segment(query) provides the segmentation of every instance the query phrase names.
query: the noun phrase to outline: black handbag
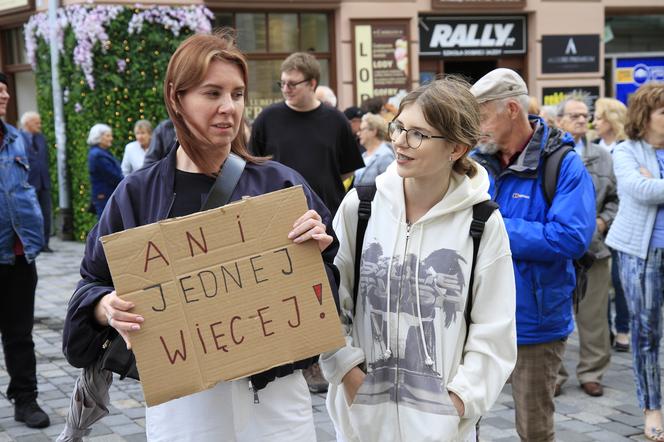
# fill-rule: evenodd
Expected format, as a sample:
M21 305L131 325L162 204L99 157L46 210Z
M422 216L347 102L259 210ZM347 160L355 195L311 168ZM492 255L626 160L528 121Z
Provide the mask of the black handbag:
M224 163L216 179L201 208L201 211L207 210L227 204L238 182L246 164L245 160L235 154L231 153ZM115 334L115 336L106 340L103 346L104 351L101 355L101 368L120 375L120 380L129 377L139 381L139 376L133 351L127 349L124 340L119 334Z

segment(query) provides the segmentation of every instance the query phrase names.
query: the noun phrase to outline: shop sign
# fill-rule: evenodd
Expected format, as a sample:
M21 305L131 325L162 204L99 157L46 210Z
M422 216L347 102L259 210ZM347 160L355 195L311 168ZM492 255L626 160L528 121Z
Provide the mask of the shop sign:
M526 4L526 0L432 0L432 9L457 7L470 8L523 8Z
M486 56L496 56L516 54L524 54L526 50L526 16L465 17L435 16L421 16L419 22L420 56L453 57Z
M272 104L283 101L283 97L280 95L275 95L277 96L254 98L250 97L247 102L245 106L245 114L247 118L251 121L255 120L259 113L266 107Z
M594 103L600 96L600 90L599 86L577 86L573 87L547 87L542 89L542 101L544 106L557 106L568 94L580 94L587 97L587 101L586 103L589 107L590 116L594 113Z
M625 57L617 58L615 62L614 94L615 98L627 105L629 96L637 90L643 84L654 81L664 82L664 55L655 57Z
M409 42L409 20L377 22L353 22L355 95L356 104L361 105L366 99L374 97L384 97L387 102L397 100L410 89Z
M0 3L0 13L11 10L24 9L30 7L30 0L2 0Z
M594 73L599 71L600 37L597 33L592 35L550 35L542 37L542 73L546 74L555 73Z

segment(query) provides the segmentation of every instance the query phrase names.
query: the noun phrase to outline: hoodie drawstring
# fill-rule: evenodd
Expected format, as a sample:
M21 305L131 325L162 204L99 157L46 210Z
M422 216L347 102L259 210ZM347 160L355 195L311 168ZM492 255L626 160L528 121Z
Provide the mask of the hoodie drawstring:
M386 324L387 330L386 335L386 349L383 355L383 360L388 360L392 356L392 352L390 347L391 343L390 311L391 295L391 283L392 269L394 257L398 241L399 234L401 230L401 223L398 223L398 226L396 238L398 238L394 242L393 247L388 264L387 283L387 305Z
M420 333L421 341L423 348L425 356L425 364L430 367L435 363L428 353L427 345L424 333L423 326L420 303L419 276L420 259L423 237L423 224L420 228L420 235L418 243L418 248L416 258L415 283L416 293L416 299L417 311L420 329Z

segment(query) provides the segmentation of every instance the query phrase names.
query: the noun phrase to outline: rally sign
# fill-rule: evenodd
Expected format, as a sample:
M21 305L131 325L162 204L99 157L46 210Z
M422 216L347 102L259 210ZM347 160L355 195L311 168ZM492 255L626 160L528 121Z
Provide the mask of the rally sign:
M248 198L216 209L123 231L101 238L118 295L136 305L133 312L143 316L145 321L140 331L132 332L131 337L146 403L150 406L210 388L221 381L241 378L280 365L307 358L344 345L339 318L317 244L312 241L297 245L287 238L295 220L308 210L303 189L299 186L253 198Z
M526 16L462 17L438 16L422 16L419 21L420 51L420 56L455 57L482 56L495 56L515 54L524 54L526 50Z

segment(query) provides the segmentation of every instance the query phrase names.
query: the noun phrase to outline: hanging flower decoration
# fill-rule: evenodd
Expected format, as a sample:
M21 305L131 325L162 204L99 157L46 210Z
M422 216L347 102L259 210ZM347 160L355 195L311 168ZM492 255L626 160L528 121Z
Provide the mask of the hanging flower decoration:
M111 43L106 32L106 26L120 14L125 8L121 6L107 5L86 5L73 5L58 9L56 17L56 36L58 49L63 52L64 30L68 27L72 28L77 43L73 53L74 64L83 71L87 83L91 90L95 88L95 79L93 75L94 59L94 50L97 44L101 45L102 52L106 52ZM173 7L163 6L156 6L145 8L137 4L127 30L129 35L141 33L144 22L161 24L175 36L179 35L182 28L188 28L198 33L209 33L211 29L212 12L204 6ZM43 12L30 17L24 28L27 57L32 66L36 68L37 40L42 39L49 44L51 37L47 12ZM126 69L126 62L122 63L118 60L117 68L120 73Z

